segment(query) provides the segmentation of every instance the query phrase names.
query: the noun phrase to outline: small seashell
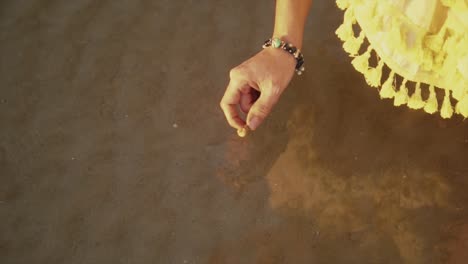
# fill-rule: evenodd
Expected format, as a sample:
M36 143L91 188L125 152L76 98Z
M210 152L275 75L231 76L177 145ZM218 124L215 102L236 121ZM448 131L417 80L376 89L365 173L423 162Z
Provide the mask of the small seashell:
M247 125L242 128L238 130L237 131L238 136L242 138L247 136L249 129L249 128Z

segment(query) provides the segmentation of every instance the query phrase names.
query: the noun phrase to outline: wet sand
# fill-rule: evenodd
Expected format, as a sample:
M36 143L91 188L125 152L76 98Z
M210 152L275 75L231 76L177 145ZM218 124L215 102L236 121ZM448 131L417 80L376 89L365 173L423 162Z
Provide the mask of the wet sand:
M392 105L392 100L381 101L376 90L366 86L362 76L355 72L334 33L343 16L331 1L316 1L308 23L304 47L307 72L293 81L265 125L242 140L226 125L218 104L227 83L229 69L258 51L265 38L272 33L273 1L104 1L4 0L0 7L0 264L33 263L263 263L466 263L468 248L468 124L460 118L448 120Z

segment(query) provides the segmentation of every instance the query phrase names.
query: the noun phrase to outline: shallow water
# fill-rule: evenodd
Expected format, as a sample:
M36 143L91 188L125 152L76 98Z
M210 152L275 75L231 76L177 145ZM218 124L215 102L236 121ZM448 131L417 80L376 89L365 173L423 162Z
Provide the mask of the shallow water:
M243 140L225 124L218 103L226 86L229 69L256 52L271 32L273 6L271 1L84 1L11 1L0 2L0 220L0 259L2 263L464 263L468 255L468 124L459 118L448 121L404 108L394 108L391 101L381 101L376 90L366 86L362 77L354 71L333 32L340 22L340 11L329 1L316 1L307 26L308 32L305 39L306 74L295 78L266 124Z

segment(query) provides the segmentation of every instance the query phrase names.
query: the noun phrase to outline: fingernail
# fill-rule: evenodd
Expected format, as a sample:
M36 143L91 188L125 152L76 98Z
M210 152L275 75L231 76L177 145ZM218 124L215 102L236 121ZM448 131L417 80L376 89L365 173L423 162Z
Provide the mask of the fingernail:
M253 117L248 123L249 128L252 130L254 130L260 125L261 119L257 117Z

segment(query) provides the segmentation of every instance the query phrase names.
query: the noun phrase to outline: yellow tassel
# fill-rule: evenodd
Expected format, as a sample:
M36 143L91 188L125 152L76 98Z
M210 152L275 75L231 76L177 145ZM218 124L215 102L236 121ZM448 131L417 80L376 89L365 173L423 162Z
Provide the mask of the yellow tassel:
M467 82L465 86L466 87L468 87L468 49L465 51L467 51L466 55L462 55L458 56L461 57L458 61L458 67L457 65L458 71L459 73L464 76L467 76L466 80ZM460 52L461 51L463 50L462 46L458 46ZM466 46L464 47L468 47L468 41L466 41ZM468 38L468 33L467 35L467 40Z
M407 103L408 101L409 96L408 95L408 90L406 86L407 80L408 79L404 79L400 87L398 93L397 91L394 97L394 104L395 106L399 106Z
M344 16L344 23L349 23L353 24L356 23L356 19L355 17L354 10L351 8L349 8L345 11Z
M384 63L382 59L380 59L378 64L376 68L372 68L368 70L365 74L365 79L369 86L374 87L379 87L381 84L382 68L383 70Z
M382 86L382 88L380 91L380 97L383 98L392 98L394 97L396 92L393 84L394 80L394 76L395 74L392 70L388 78Z
M433 114L438 111L438 103L434 87L435 86L431 85L429 87L430 94L426 104L424 107L424 109L427 113L432 114Z
M343 45L344 50L350 54L351 56L355 56L358 54L360 47L361 47L364 40L365 35L363 31L362 30L358 38L349 38Z
M412 109L420 109L424 107L425 103L422 99L421 92L420 84L419 81L416 85L415 91L408 101L408 107Z
M371 54L372 48L369 44L369 46L366 52L361 55L355 57L351 62L355 69L359 72L363 74L364 74L368 71L369 67L369 61Z
M351 38L354 37L354 33L352 28L352 24L347 24L343 23L343 24L339 26L339 27L335 32L335 33L342 42L346 41Z
M353 24L356 23L356 19L354 15L354 12L352 8L349 8L345 11L344 15L344 19L343 23L339 26L335 33L342 42L346 41L351 38L354 38Z
M456 108L456 113L463 115L466 119L468 116L468 94L464 94L466 95L457 103Z
M344 10L348 8L350 4L350 1L348 0L336 0L336 5L337 5L339 9Z
M453 84L452 93L452 97L458 100L462 99L464 97L465 93L465 88L463 87L464 85L460 83L461 84ZM458 78L463 78L460 76L458 76ZM468 86L468 85L466 86L467 88Z
M450 91L449 89L445 89L445 95L442 106L441 111L441 117L445 119L450 118L451 118L453 114L453 109L450 100Z

